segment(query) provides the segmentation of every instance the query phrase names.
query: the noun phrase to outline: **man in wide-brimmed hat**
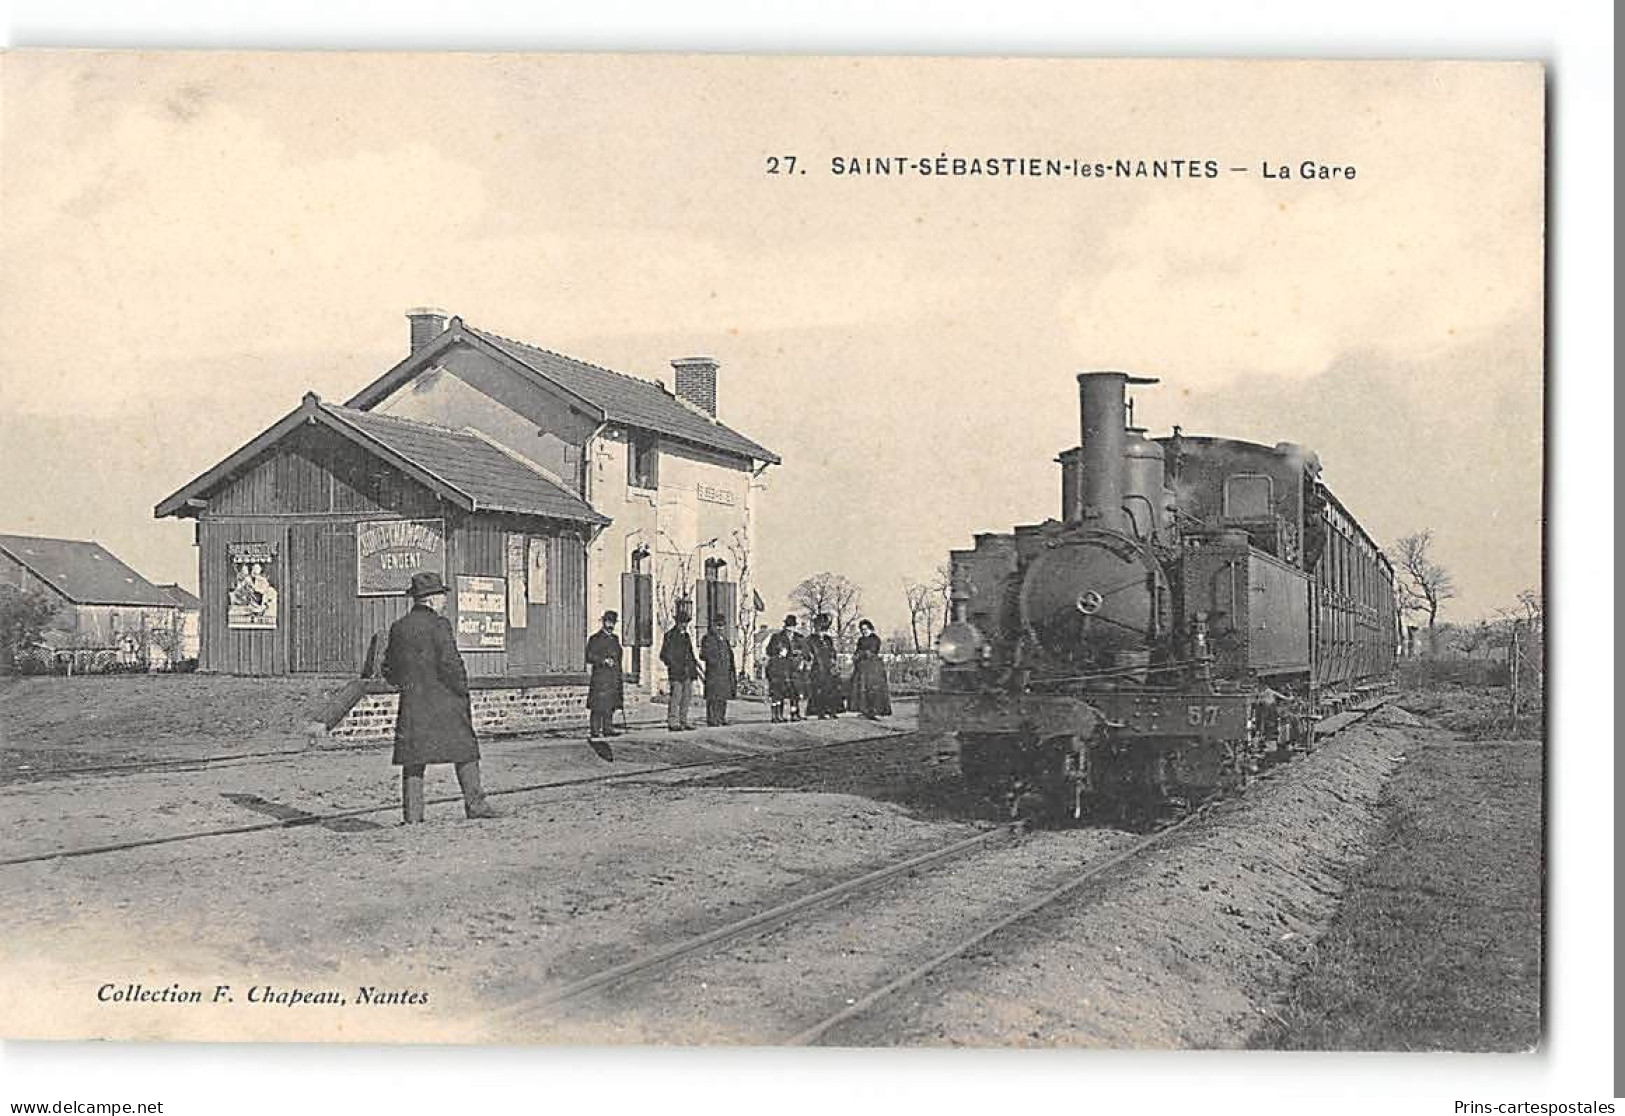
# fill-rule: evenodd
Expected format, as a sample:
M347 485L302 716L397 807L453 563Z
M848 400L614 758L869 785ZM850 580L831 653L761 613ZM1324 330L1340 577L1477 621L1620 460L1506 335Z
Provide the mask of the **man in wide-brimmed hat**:
M383 664L383 676L400 690L392 763L402 767L403 815L406 824L424 821L424 773L429 763L454 763L468 818L492 818L500 815L487 801L481 787L478 744L472 726L468 679L450 623L439 611L448 590L439 572L413 574L407 593L414 601L411 610L391 627Z

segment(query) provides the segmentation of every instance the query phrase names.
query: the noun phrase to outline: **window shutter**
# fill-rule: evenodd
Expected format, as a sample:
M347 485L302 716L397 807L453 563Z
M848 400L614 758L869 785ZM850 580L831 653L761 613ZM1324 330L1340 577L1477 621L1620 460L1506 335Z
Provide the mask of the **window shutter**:
M725 632L730 643L736 643L739 635L737 628L738 598L738 584L733 582L719 582L715 584L719 599L717 608L726 618Z
M696 581L695 586L695 596L696 608L695 623L697 630L702 633L710 628L712 617L720 613L724 618L724 634L731 644L737 637L737 617L738 587L736 583L725 581Z
M636 574L637 589L636 614L638 627L637 646L644 647L652 646L654 642L654 627L652 575L648 574Z
M622 628L627 646L638 647L651 646L653 642L652 575L627 572L621 575L622 589Z

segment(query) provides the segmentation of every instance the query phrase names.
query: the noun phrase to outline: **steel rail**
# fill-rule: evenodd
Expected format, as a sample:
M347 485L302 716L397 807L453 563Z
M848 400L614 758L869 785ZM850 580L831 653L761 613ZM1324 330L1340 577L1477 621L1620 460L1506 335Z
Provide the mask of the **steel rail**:
M1011 822L926 853L918 854L686 939L590 975L551 992L523 1001L497 1013L499 1018L509 1018L577 998L633 977L656 971L710 947L773 929L799 914L838 903L887 880L975 852L999 840L1013 838L1026 830L1025 822Z
M1199 810L1093 865L1061 885L1024 904L1006 916L962 939L895 979L877 988L814 1025L783 1041L784 1045L800 1046L811 1045L836 1026L861 1014L880 1001L913 984L1005 929L1028 918L1121 864L1139 855L1206 814L1204 810Z
M385 739L342 743L331 742L313 746L242 753L135 760L127 763L102 764L48 771L13 771L0 778L0 793L13 788L44 782L123 773L171 773L179 771L215 769L239 765L235 761L269 762L283 758L338 755L371 751L389 742ZM585 745L577 730L547 730L522 734L526 738L557 740L575 739ZM664 717L653 717L645 721L630 722L628 730L663 727Z
M106 854L160 845L220 837L313 826L399 810L400 804L395 802L324 814L308 814L265 822L138 839L130 841L0 859L1 867ZM629 770L488 790L485 796L492 797L603 783L705 767L728 767L773 760L782 757L907 737L915 733L893 731L848 740L827 742L768 752L638 768ZM425 805L440 805L463 802L462 796L458 795L427 799Z
M912 985L1006 929L1023 921L1095 881L1111 870L1142 854L1209 813L1219 802L1212 802L1081 871L1063 883L1026 903L1009 914L965 937L932 957L784 1041L783 1045L802 1046L815 1044L832 1029L862 1014L879 1002ZM1357 711L1355 717L1327 734L1329 738L1361 720L1383 704L1379 702ZM1253 785L1272 779L1291 769L1292 765L1284 763L1258 777Z
M800 914L827 907L896 876L974 851L998 838L1024 832L1026 823L1016 822L876 870L669 945L652 952L586 976L560 988L495 1011L493 1022L511 1021L545 1007L561 1004L634 977L655 972L710 948L774 929ZM785 1041L789 1045L808 1045L832 1028L892 994L911 985L1002 930L1026 918L1199 820L1227 799L1210 802L1089 867L1085 871L877 989L842 1010ZM1255 778L1255 784L1272 778L1291 768L1284 764Z

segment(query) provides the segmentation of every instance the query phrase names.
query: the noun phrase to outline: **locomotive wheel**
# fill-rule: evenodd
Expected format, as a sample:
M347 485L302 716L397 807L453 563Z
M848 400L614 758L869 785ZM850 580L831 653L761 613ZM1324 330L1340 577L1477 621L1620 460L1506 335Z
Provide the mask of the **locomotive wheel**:
M1027 818L1036 825L1050 827L1069 824L1076 820L1079 806L1078 782L1070 761L1074 754L1075 737L1067 734L1040 739L1028 746L1029 762L1017 785L1010 806L1012 818Z

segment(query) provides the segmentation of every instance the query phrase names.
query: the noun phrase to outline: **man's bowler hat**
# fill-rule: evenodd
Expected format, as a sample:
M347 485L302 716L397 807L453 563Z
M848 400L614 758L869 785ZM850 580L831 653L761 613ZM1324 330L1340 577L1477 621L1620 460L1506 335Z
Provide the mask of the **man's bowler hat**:
M412 575L407 594L415 600L435 595L446 594L448 589L444 582L440 573L431 571Z

